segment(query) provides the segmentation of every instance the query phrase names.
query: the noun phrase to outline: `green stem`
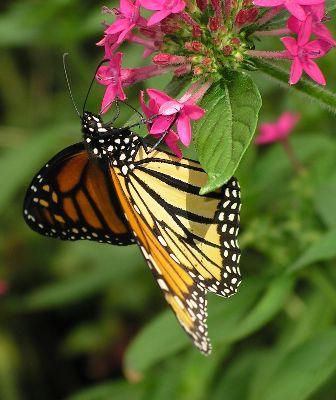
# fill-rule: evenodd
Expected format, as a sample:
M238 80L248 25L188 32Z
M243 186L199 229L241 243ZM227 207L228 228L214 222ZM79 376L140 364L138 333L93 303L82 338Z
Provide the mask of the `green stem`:
M336 94L333 93L327 90L322 86L316 85L311 81L303 77L296 85L289 86L288 82L289 76L289 71L286 70L271 62L259 59L255 59L254 62L260 71L281 83L292 90L296 91L309 98L319 104L321 107L326 109L331 112L336 114Z

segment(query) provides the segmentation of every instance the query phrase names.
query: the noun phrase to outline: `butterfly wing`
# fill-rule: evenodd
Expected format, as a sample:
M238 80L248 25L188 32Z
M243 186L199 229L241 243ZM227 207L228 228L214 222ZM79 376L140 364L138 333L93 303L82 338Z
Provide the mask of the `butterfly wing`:
M27 192L24 202L24 217L28 225L42 235L56 237L63 240L74 240L85 239L121 245L126 245L134 243L134 238L126 221L109 175L106 172L106 165L102 162L91 160L85 148L81 142L65 149L59 153L44 166L34 178Z
M207 176L198 163L186 159L180 160L167 153L158 151L148 156L141 146L133 163L129 165L127 174L121 172L117 167L111 166L111 173L115 188L137 241L156 280L182 326L191 337L195 345L206 355L211 349L206 326L206 292L211 291L226 297L235 293L240 283L239 259L240 253L236 239L239 227L240 194L237 181L233 178L220 190L203 196L199 196L199 190L206 182Z

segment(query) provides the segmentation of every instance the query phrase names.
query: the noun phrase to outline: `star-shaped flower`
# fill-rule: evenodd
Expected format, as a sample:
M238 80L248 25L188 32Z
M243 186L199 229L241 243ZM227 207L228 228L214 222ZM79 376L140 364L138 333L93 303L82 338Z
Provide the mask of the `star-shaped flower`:
M322 85L326 84L325 79L320 69L313 59L321 57L325 55L330 50L332 46L328 43L322 40L315 40L308 42L311 34L312 26L312 17L308 16L305 21L300 30L297 40L292 37L285 37L281 39L293 61L290 73L290 84L297 84L301 77L304 70L313 80Z
M264 123L259 126L260 134L256 137L255 142L257 144L266 144L285 139L293 130L300 118L300 114L293 114L288 112L284 112L275 123Z
M134 3L129 0L120 0L120 8L116 9L117 16L117 20L105 30L105 33L109 35L118 34L117 44L120 44L126 37L129 32L136 26L146 26L147 21L140 15L140 4L138 0Z
M200 107L195 105L190 95L182 97L180 100L175 100L159 90L153 89L147 89L147 93L150 99L151 99L159 106L158 114L160 114L154 121L149 132L152 134L161 134L170 128L174 124L176 123L177 133L182 144L189 146L192 134L190 120L197 120L203 117L206 111Z
M123 90L122 85L122 81L121 66L123 57L123 53L119 52L110 57L108 66L101 66L98 70L96 76L97 81L101 84L107 86L103 99L101 107L101 112L103 113L107 111L109 107L116 98L121 100L125 100L126 96Z

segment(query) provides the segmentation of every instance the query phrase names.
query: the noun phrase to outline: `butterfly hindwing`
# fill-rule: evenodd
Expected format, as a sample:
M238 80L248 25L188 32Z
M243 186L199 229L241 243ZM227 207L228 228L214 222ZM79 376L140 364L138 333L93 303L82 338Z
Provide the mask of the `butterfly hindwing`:
M207 337L206 316L206 292L211 291L227 297L235 293L240 282L240 273L238 264L240 252L236 240L238 231L240 203L238 182L233 178L219 191L203 196L199 196L199 190L206 181L206 175L198 163L188 160L179 160L170 154L158 151L148 156L141 147L127 175L121 173L117 167L111 167L111 173L119 197L123 197L122 204L139 245L156 280L182 326L192 338L196 346L204 353L209 353L210 345Z
M106 172L106 164L95 160L91 160L83 144L79 143L69 147L59 153L42 168L33 180L27 192L24 204L24 218L31 228L41 234L66 240L74 240L85 239L121 245L126 245L134 243L134 238L129 229L109 176Z

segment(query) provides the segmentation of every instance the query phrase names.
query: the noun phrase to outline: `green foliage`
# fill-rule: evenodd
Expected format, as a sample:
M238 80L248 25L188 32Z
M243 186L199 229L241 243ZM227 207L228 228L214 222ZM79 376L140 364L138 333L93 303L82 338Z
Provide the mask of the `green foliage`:
M8 293L0 297L0 400L158 400L201 400L205 399L254 400L334 400L336 391L336 275L335 271L336 215L335 207L336 172L335 117L306 97L296 96L296 91L267 80L264 73L235 74L216 84L202 102L208 113L207 118L195 125L195 146L210 176L205 192L221 184L235 171L242 188L241 232L239 242L242 249L241 266L243 281L238 294L227 300L209 293L209 332L213 345L213 355L204 358L194 349L166 304L136 246L122 248L86 242L66 243L40 237L24 225L21 209L25 191L32 177L49 158L64 147L81 139L79 123L70 102L62 69L61 53L69 52L68 69L74 94L80 107L102 52L93 45L101 36L101 22L100 5L113 6L117 3L81 2L77 0L40 0L10 1L1 2L0 31L0 96L2 121L0 125L0 252L1 256L0 279L8 282ZM257 148L251 141L259 111L261 121L273 121L284 110L300 112L303 117L289 141L305 170L296 172L280 144ZM333 78L335 58L332 54L322 61L331 96L321 98L320 102L333 102L336 82ZM142 65L141 50L134 44L124 48L130 66ZM95 85L88 99L88 109L98 111L102 90ZM139 90L145 88L143 83L127 91L130 103L136 106ZM185 82L175 80L169 86L169 94L175 95L183 91ZM122 107L120 126L133 114L127 107ZM169 82L158 78L149 85L161 89ZM263 99L263 106L260 112L259 90ZM330 10L335 9L334 1L329 1Z
M194 143L200 161L204 169L208 175L208 183L201 189L201 194L205 194L214 190L223 185L234 173L238 166L241 159L252 139L256 126L258 118L258 113L261 106L261 100L259 92L252 79L245 73L238 72L230 74L226 80L222 80L213 85L210 91L205 95L200 104L207 112L207 117L195 122L194 127Z

